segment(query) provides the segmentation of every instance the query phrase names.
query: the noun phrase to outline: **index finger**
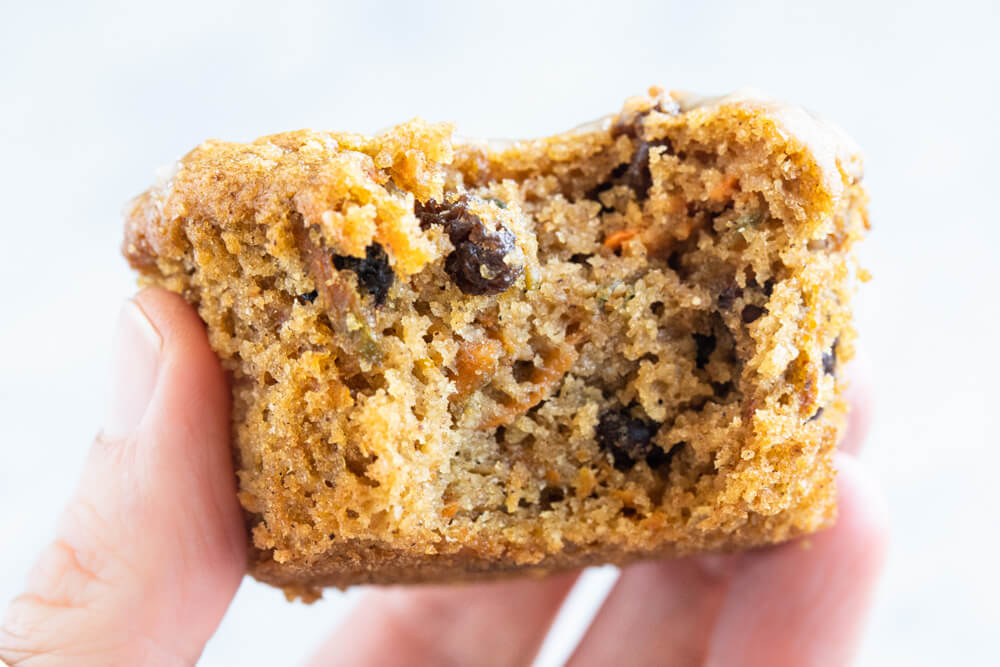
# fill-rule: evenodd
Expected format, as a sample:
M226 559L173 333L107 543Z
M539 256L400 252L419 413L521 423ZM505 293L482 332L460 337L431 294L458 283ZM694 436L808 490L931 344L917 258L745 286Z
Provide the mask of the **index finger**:
M529 664L537 652L558 610L577 577L577 572L539 580L533 579L460 585L372 590L346 622L322 645L310 664L314 667L325 665L514 665Z

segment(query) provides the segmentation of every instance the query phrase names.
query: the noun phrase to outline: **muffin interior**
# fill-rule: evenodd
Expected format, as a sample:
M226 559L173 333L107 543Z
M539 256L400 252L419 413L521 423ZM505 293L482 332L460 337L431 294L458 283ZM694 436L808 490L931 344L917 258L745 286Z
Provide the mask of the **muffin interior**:
M531 565L551 553L608 544L637 551L668 543L678 551L723 547L737 534L747 542L773 541L814 529L832 517L830 455L844 412L837 381L839 365L854 351L849 315L851 246L866 225L863 191L845 175L845 192L834 197L807 149L778 139L776 126L734 106L728 114L685 111L670 96L632 99L617 117L549 139L500 145L452 141L449 128L413 121L374 138L306 132L276 135L249 145L206 144L187 157L171 181L135 203L126 253L148 282L176 290L196 305L232 382L234 451L240 491L259 562L310 564L346 540L425 554L467 552Z

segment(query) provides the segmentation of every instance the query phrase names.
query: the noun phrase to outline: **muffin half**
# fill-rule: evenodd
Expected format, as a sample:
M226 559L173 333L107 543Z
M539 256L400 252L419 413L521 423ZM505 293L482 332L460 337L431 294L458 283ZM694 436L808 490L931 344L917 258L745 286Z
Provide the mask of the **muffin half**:
M849 300L858 276L851 250L868 225L859 157L849 139L804 111L743 94L706 100L651 88L650 95L628 99L621 113L551 138L503 143L456 139L449 125L410 121L376 136L310 131L282 133L248 143L204 142L128 208L124 252L142 281L178 292L197 308L231 381L233 458L251 537L251 574L308 599L322 586L471 579L710 550L735 550L789 539L828 525L835 513L833 451L846 419L840 365L854 353Z

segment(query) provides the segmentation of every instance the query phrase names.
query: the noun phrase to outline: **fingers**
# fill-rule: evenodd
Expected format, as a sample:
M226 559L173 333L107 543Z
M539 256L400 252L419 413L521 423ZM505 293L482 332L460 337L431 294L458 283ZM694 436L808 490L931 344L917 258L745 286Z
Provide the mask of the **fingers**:
M834 527L803 540L777 547L727 558L705 558L645 564L626 570L569 662L571 666L613 664L627 651L629 665L847 665L863 630L870 597L882 565L886 543L886 517L882 497L855 460L838 453L839 519Z
M628 567L622 574L581 641L568 664L573 666L623 664L636 665L700 665L709 640L713 621L724 601L726 590L724 578L703 567L695 558L644 563Z
M835 526L800 543L793 543L750 558L732 582L726 605L718 618L710 650L711 664L828 665L848 665L863 630L871 596L883 563L887 541L887 515L884 501L874 482L856 460L846 455L838 455L838 520ZM740 663L740 655L753 658Z
M537 652L563 600L575 581L577 574L569 574L541 580L523 580L462 586L380 590L369 593L349 619L322 647L311 664L315 666L340 665L386 665L393 664L446 666L451 665L528 665Z
M866 356L859 351L858 356L848 365L849 382L845 397L849 404L850 409L846 431L839 445L840 449L851 454L859 453L866 439L872 423L875 399L873 387L871 366Z
M103 432L91 448L79 486L58 527L56 538L40 557L21 596L11 603L0 631L0 656L9 663L31 665L192 664L218 623L245 570L245 537L229 452L229 396L225 379L196 313L176 295L151 288L124 306L116 335L112 398Z
M732 558L686 558L643 563L631 566L624 571L581 641L568 664L574 666L615 664L625 656L629 665L702 665L712 636L714 622L725 604Z

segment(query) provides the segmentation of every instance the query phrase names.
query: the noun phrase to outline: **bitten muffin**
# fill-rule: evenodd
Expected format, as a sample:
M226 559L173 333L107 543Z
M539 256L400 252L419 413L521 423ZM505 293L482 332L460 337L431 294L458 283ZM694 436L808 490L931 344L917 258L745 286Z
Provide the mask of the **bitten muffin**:
M778 542L825 527L835 518L834 447L846 421L841 366L854 352L849 302L856 280L865 278L851 251L868 226L860 156L843 134L805 111L745 94L703 100L655 89L627 101L620 113L550 138L504 143L455 138L450 125L412 120L375 136L303 130L241 143L206 141L127 207L124 253L144 284L175 290L196 307L232 384L232 452L250 537L250 573L309 600L324 586L478 579L704 551L729 551Z

